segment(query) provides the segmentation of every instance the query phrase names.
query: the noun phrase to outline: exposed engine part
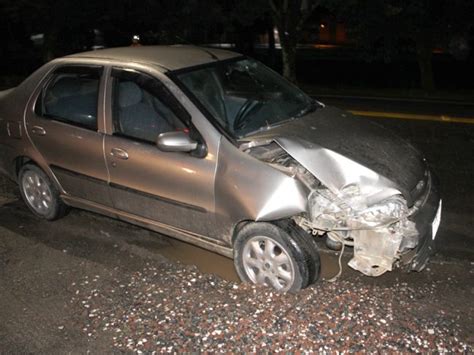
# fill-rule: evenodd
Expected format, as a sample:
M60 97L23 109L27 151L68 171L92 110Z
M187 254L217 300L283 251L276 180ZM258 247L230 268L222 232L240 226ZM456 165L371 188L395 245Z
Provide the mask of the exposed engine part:
M372 230L356 230L351 233L354 239L354 256L349 262L349 266L369 276L379 276L387 271L391 271L395 261L399 259L408 246L412 248L416 247L416 238L418 234L412 221L405 220L389 227L379 228ZM402 241L405 244L402 250Z
M326 233L326 245L328 248L332 250L339 251L343 245L350 246L354 246L354 243L349 231L334 231Z
M276 143L271 143L269 144L255 147L246 151L256 158L265 162L277 169L284 172L289 175L296 178L304 184L309 191L311 191L319 187L321 184L315 177L295 160Z
M333 233L328 233L327 235L326 242L326 246L330 249L336 251L337 251L341 250L344 245L344 242L339 241L339 239L344 239L339 237Z
M314 190L309 197L310 219L300 217L295 219L299 225L315 234L327 234L329 239L335 243L339 242L347 246L354 246L354 256L349 263L351 267L369 276L379 276L387 271L391 271L394 263L407 251L416 247L418 240L418 233L413 222L408 221L409 211L401 196L395 196L372 206L367 206L362 196L358 195L356 188L352 187L340 196L336 196L326 189Z
M266 162L275 168L301 181L308 190L308 213L294 217L295 222L306 231L318 236L327 235L329 240L335 245L340 242L341 247L348 246L354 246L354 256L349 262L349 266L369 276L379 276L387 271L391 271L394 265L403 254L415 248L418 242L418 232L415 228L415 224L407 219L412 211L408 209L406 202L402 196L398 194L387 195L385 191L377 191L369 195L364 194L357 184L349 184L336 193L327 188L306 169L277 144L265 142L263 145L255 144L244 149L250 154L256 158Z

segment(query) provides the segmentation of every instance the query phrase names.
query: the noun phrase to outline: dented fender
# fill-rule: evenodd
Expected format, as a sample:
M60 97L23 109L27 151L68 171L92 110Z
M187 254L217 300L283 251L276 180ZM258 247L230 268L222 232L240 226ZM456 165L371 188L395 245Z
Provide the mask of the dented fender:
M231 224L241 220L268 221L290 217L307 211L307 200L308 192L301 182L239 150L222 137L220 144L215 184L215 197L216 221L221 225L226 222Z

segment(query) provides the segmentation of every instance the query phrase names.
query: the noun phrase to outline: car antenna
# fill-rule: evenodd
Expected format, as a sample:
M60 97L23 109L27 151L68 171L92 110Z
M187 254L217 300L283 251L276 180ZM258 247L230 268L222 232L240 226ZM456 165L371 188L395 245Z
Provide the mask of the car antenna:
M212 59L218 61L219 59L217 56L210 51L202 47L190 42L183 38L179 36L176 36L176 39L183 42L188 45L194 46L208 54Z

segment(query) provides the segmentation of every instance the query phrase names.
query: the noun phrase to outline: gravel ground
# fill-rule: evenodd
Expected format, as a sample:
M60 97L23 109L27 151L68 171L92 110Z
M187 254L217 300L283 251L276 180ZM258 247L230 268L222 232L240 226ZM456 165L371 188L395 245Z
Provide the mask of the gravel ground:
M7 178L1 174L0 175L0 198L6 199L7 198L11 198L15 196L15 192L14 183Z
M225 280L214 275L201 272L195 267L169 261L160 254L167 242L163 237L126 224L85 212L73 211L64 219L51 223L39 220L30 214L22 203L17 201L0 207L0 338L0 353L100 353L119 351L140 353L198 351L227 352L255 351L408 352L443 352L472 353L474 348L474 265L473 261L435 257L426 271L407 274L395 271L377 278L368 278L346 268L340 279L333 283L323 280L297 294L279 294L267 289ZM7 193L5 201L15 200L16 193Z
M329 351L352 352L356 351L451 352L469 353L473 351L473 286L474 266L470 263L433 265L427 272L416 276L414 285L396 278L378 282L362 277L347 275L335 283L321 282L295 295L276 293L264 288L224 281L214 276L202 274L194 268L165 263L158 267L149 264L142 271L104 283L98 276L87 277L70 287L77 289L70 303L84 310L80 319L84 334L93 339L111 337L115 348L133 352L232 351ZM448 267L455 273L450 276L443 272Z

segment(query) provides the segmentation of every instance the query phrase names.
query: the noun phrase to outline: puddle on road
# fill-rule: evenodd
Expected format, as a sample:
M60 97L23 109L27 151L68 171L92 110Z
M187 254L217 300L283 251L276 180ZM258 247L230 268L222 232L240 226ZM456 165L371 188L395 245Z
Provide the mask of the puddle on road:
M202 273L215 274L228 281L240 281L240 280L234 268L233 260L215 253L187 243L174 239L170 239L170 245L160 249L159 253L171 260L178 261L184 264L196 266Z
M2 206L10 203L17 200L17 199L13 197L9 197L0 195L0 206Z
M143 239L138 242L132 243L150 249L155 249L155 251L172 261L177 261L187 265L191 265L195 266L203 273L214 274L228 281L241 282L234 268L233 260L215 253L173 238L161 235L162 243L153 238L147 242ZM337 256L340 254L324 251L321 254L321 274L320 279L328 279L334 276L338 271ZM18 199L13 196L5 196L0 194L0 206L4 205ZM348 262L343 261L343 265Z
M329 252L325 251L325 252L320 253L321 267L321 271L320 280L325 280L333 278L339 271L338 260L339 253ZM341 263L344 273L345 266L344 258Z
M160 248L159 253L171 260L180 262L187 265L195 265L202 273L215 274L224 279L230 281L241 282L234 268L233 260L215 253L181 241L169 238L169 246ZM339 269L337 259L338 254L324 252L320 254L321 260L321 272L320 279L327 279L331 278L338 273Z

